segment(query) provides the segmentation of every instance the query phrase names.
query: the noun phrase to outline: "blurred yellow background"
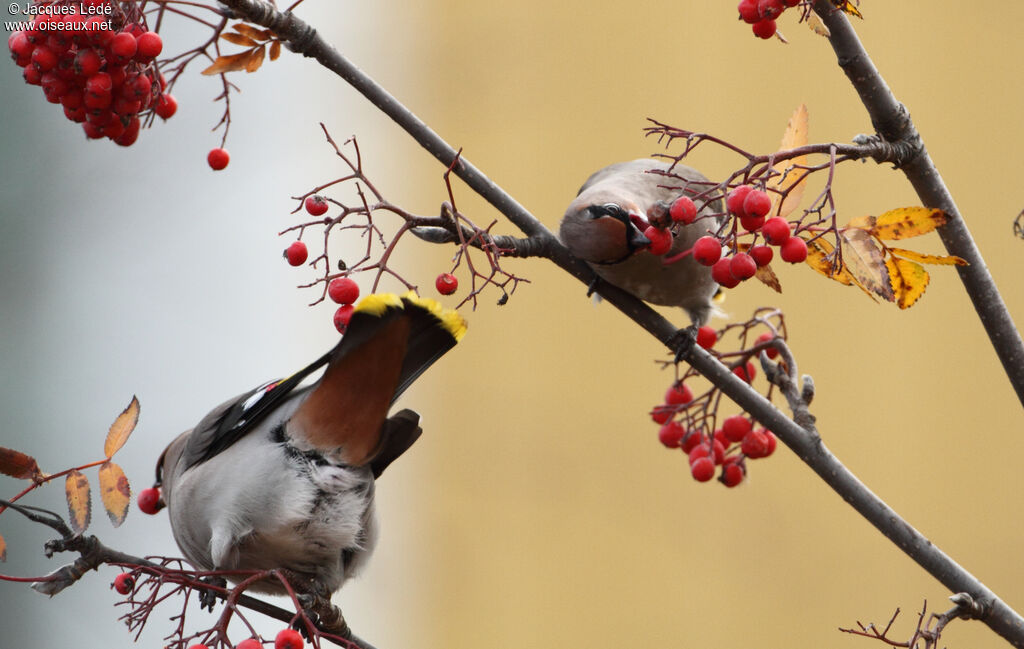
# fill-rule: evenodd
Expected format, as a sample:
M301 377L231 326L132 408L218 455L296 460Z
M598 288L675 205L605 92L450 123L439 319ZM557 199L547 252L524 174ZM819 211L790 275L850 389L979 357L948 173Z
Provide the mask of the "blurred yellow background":
M786 449L750 465L749 481L736 490L692 481L683 454L662 448L647 413L672 379L654 363L665 351L611 306L591 304L583 285L539 260L507 260L506 268L529 279L502 308L486 293L463 342L409 391L400 404L423 413L425 435L377 486L383 537L367 574L336 597L356 631L380 647L871 647L873 642L838 633L858 621L883 623L901 606L895 636L906 639L925 598L931 610L946 610L948 592L850 509ZM432 214L445 197L441 166L329 73L288 53L256 74L236 78L245 91L233 104L232 166L217 176L202 168L205 151L220 140L204 133L220 116L211 81L186 79L180 91L192 113L152 129L131 152L90 146L97 170L34 238L38 259L55 232L104 257L105 237L116 237L129 258L120 269L76 279L75 288L98 301L116 278L130 297L90 315L72 339L4 351L4 367L31 365L17 354L46 354L26 399L78 391L92 405L44 417L11 398L8 445L49 458L49 471L68 459L43 440L65 426L96 441L133 391L141 395L144 419L124 462L136 490L147 484L154 459L167 440L225 397L303 365L331 343L330 307L303 308L314 297L291 287L313 278L276 261L293 196L343 173L315 124L322 120L338 139L357 134L369 176L390 200L418 213ZM378 2L372 8L307 0L297 12L552 229L583 180L603 165L662 151L641 133L647 118L718 135L751 151L772 152L797 104L809 105L811 142L846 141L872 127L827 43L786 13L778 25L791 44L755 39L728 2ZM1024 608L1020 479L1013 467L1024 450L1024 417L953 269L936 268L922 302L904 313L800 267L777 267L783 294L751 282L729 292L723 309L742 320L763 304L783 308L800 370L814 376L818 393L812 408L826 443L871 489L1017 610ZM1021 3L866 2L855 27L886 80L909 109L1018 323L1024 316L1020 277L1024 242L1013 237L1010 224L1023 206L1016 150L1024 144ZM919 202L900 173L874 164L846 163L834 185L842 219ZM34 280L6 285L5 304L30 304L12 325L27 332L68 312L38 296L67 290L67 273L15 268ZM52 602L3 584L9 616L50 615L89 593L84 586ZM103 226L111 173L141 173L128 199L136 214L117 228ZM172 554L165 520L132 516L125 528L146 540L123 550ZM420 246L407 268L429 296L434 275L448 269L453 250ZM953 622L943 636L946 647L999 647L1003 642L979 623ZM716 180L739 164L737 157L703 146L688 161ZM500 216L456 182L458 207L482 226ZM24 138L3 174L9 190L37 144ZM3 90L36 109L43 104L6 69ZM165 181L170 170L189 180L184 192L139 188ZM114 339L121 345L85 361L76 354ZM170 200L172 214L146 219L148 206ZM60 115L47 105L40 130L53 128ZM23 562L37 549L35 537L17 545ZM937 235L910 247L941 253ZM27 380L9 369L4 387L19 389ZM166 239L177 242L170 254L146 252ZM117 546L118 534L96 522L99 534ZM15 521L5 515L0 532L10 539ZM673 323L687 324L682 311L664 310ZM123 630L105 637L127 647ZM98 615L111 619L112 594ZM79 195L91 209L71 212ZM10 214L4 230L23 221Z

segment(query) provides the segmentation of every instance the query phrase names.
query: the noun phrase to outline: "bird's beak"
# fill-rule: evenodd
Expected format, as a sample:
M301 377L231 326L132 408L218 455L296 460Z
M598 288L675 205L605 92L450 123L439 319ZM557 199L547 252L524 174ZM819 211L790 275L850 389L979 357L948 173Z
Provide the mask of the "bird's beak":
M640 249L645 248L651 244L651 240L642 233L650 225L644 218L634 213L630 213L629 218L634 228L629 234L628 243L631 249Z

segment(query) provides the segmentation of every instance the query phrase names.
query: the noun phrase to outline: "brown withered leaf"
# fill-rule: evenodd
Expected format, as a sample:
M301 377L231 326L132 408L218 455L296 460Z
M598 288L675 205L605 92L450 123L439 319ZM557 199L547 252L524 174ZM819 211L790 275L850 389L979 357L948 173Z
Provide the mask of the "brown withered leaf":
M881 248L872 236L863 230L852 228L839 233L839 239L842 246L843 262L856 284L869 293L876 295L886 301L892 302L894 298L892 285L889 281L889 273L886 267Z
M253 56L253 50L248 50L237 54L220 56L208 67L202 71L202 74L207 76L226 73L224 72L235 71L246 69L249 63L249 59Z
M105 457L110 458L123 446L137 425L140 411L140 403L134 394L132 399L128 406L120 413L111 426L105 441L104 448Z
M263 64L266 49L264 45L261 45L252 51L252 55L247 63L245 67L246 72L249 73L255 72Z
M269 57L271 61L275 61L280 55L281 51L281 41L275 39L270 46L269 53Z
M42 473L38 465L36 460L32 457L18 451L11 449L0 447L0 473L19 479L30 479L34 480L42 477Z
M2 535L0 535L0 562L6 562L6 544L4 540Z
M763 283L778 293L782 293L781 285L776 275L770 266L761 266L763 267L758 267L755 273L755 277Z
M794 169L788 175L784 175L787 168L794 165L802 165L806 163L806 156L800 156L789 160L777 163L772 168L781 175L773 177L767 186L782 191L789 189L789 193L783 201L779 194L771 193L772 199L772 207L769 213L784 217L793 212L799 205L802 199L806 182L806 177L803 171ZM780 151L789 150L806 145L808 141L808 110L805 104L800 104L795 110L790 119L780 144Z
M855 16L862 19L864 18L856 6L849 0L831 0L833 5L845 13Z
M845 285L854 285L854 280L846 269L841 264L837 266L833 255L834 245L829 241L823 238L819 238L807 243L808 249L808 255L805 262L818 272L833 280Z
M127 516L131 496L129 483L123 471L118 465L108 461L99 467L99 478L101 499L113 526L118 528L123 522Z
M273 34L270 30L260 29L244 23L238 23L232 26L232 29L256 41L265 41L271 38Z
M969 265L967 261L955 255L934 255L919 253L915 251L894 247L889 249L891 254L924 264L943 265L953 265L964 266Z
M897 304L901 310L910 308L924 293L931 279L925 268L916 262L889 256L885 262L893 287Z
M846 227L856 228L871 231L875 226L877 218L873 216L860 216L852 218L847 224Z
M221 34L220 38L234 44L246 47L253 47L259 44L258 42L247 36L237 33L227 32Z
M820 17L816 12L812 10L807 21L808 26L817 34L828 38L831 34L829 29L822 21Z
M872 234L883 240L898 240L914 237L930 232L947 221L945 213L941 209L921 207L907 207L890 210L878 216L871 230Z
M75 533L82 533L89 525L91 518L91 511L90 488L87 477L77 470L73 470L66 478L65 487L66 495L69 511L69 521Z

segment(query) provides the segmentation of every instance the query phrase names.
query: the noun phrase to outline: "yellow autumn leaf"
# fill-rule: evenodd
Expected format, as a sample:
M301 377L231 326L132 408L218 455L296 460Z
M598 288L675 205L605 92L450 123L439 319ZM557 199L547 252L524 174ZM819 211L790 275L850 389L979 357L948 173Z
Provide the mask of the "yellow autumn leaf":
M888 250L894 255L924 264L943 265L953 265L964 266L969 265L967 261L955 255L933 255L915 252L911 250L893 247Z
M99 471L99 477L101 500L114 527L120 526L126 518L130 502L130 487L127 479L123 471L118 465L108 461L101 465Z
M946 222L946 215L940 209L921 207L908 207L890 210L878 216L872 229L872 234L883 240L897 240L909 238L928 233Z
M263 62L265 54L265 45L260 45L259 47L253 50L249 59L245 67L246 73L252 73L259 69Z
M74 531L80 534L88 527L91 517L90 487L87 477L77 470L73 470L68 475L65 482L66 497L69 510L69 521Z
M816 12L812 10L807 20L807 25L817 34L828 38L831 34L829 29L822 21L820 17Z
M857 17L863 19L863 17L858 8L849 0L832 0L832 4L843 12Z
M18 451L11 449L0 447L0 473L19 479L35 479L41 477L42 474L36 460L32 457Z
M258 43L256 41L242 34L228 32L221 34L220 38L234 44L246 47L255 47Z
M835 263L834 248L832 243L823 238L819 238L812 241L807 242L808 250L808 255L805 262L818 272L833 280L845 285L854 285L854 280L846 269Z
M873 216L861 216L850 219L850 220L845 227L856 228L871 231L875 226L877 219Z
M222 74L226 72L246 69L249 61L253 54L253 50L248 50L236 54L219 56L210 66L203 70L201 74L209 76L211 75Z
M137 425L140 411L140 403L134 394L132 399L128 406L120 413L111 426L105 441L104 448L105 457L111 458L124 444Z
M794 165L802 165L806 163L806 156L801 156L774 164L772 169L780 175L773 177L766 185L780 192L790 191L782 201L780 194L772 192L772 207L769 213L784 217L794 211L800 205L806 183L805 171L798 169L793 169L786 175L786 169ZM799 104L790 119L780 144L780 151L789 150L806 145L808 141L808 111L805 104Z
M275 39L271 44L269 51L269 57L271 61L275 60L280 56L281 50L281 41Z
M763 283L778 293L782 293L781 285L776 275L769 265L756 268L755 277Z
M924 293L928 285L930 278L924 267L915 262L890 256L885 262L891 279L897 303L900 309L910 308Z
M257 41L266 41L272 36L272 32L270 30L260 29L244 23L239 23L232 26L232 29L248 37Z
M843 262L856 283L868 292L889 301L893 301L894 297L882 251L879 245L871 235L863 230L851 228L840 233L841 251Z

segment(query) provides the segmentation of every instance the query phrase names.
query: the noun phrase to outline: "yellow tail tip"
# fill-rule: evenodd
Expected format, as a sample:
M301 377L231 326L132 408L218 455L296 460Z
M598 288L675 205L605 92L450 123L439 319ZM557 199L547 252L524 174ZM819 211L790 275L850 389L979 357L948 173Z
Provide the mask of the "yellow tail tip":
M354 312L363 312L377 317L381 316L390 309L403 309L405 304L411 304L429 312L441 323L442 327L452 335L458 343L464 335L467 328L467 322L455 309L445 309L435 300L417 296L414 292L410 291L400 297L396 294L386 293L370 294L361 299L356 307Z

